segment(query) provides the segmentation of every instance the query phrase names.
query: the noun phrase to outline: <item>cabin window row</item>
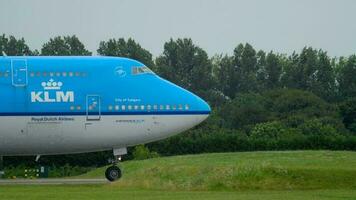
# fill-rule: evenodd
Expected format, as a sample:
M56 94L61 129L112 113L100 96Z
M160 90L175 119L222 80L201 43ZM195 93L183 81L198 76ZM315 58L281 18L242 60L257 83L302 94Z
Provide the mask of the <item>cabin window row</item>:
M30 72L30 77L83 77L87 76L87 73L85 72Z
M114 105L116 106L110 105L108 106L108 110L111 111L116 110L114 111L123 110L121 111L128 110L149 110L147 111L154 110L189 110L190 108L190 106L188 104L184 105L181 104L177 105Z
M114 105L116 106L110 105L108 106L108 110L111 111L116 110L114 111L123 110L121 111L130 110L171 110L189 110L190 108L191 107L187 104L183 106L184 105L179 104L179 105L138 105ZM74 111L75 110L82 110L82 107L79 105L75 106L70 106L70 110ZM89 110L93 110L94 109L92 106L88 106Z

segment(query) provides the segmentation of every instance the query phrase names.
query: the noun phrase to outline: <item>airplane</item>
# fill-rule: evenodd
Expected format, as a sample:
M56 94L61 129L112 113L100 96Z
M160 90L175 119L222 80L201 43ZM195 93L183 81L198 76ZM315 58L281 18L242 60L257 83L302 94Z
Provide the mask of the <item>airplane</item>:
M160 77L142 63L132 59L120 57L90 56L7 56L0 56L0 156L19 156L32 155L36 156L36 162L43 155L71 154L112 150L115 158L114 164L106 169L105 176L110 181L115 181L121 178L122 174L121 170L118 166L121 156L127 154L127 147L143 144L163 139L185 131L201 123L209 116L211 109L205 101L196 95Z

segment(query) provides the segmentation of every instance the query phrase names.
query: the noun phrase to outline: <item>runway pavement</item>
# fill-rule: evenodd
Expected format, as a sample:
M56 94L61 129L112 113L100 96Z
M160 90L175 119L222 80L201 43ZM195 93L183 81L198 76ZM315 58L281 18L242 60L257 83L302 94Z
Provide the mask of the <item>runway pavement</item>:
M110 182L105 179L70 179L62 178L64 179L56 178L58 179L49 178L47 179L0 179L0 185L67 185L72 185L91 184L106 184Z

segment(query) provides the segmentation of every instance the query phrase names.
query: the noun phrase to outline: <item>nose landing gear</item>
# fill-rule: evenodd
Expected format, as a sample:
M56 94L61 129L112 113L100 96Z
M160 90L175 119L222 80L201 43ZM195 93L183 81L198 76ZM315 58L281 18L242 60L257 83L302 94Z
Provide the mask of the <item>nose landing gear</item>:
M113 182L119 180L122 176L122 172L118 165L121 160L121 156L127 154L127 150L126 148L123 148L119 149L113 149L113 153L115 158L113 162L113 165L107 168L105 172L105 177L111 182Z
M122 174L121 170L118 166L114 165L106 169L105 175L107 179L111 182L113 182L121 178Z

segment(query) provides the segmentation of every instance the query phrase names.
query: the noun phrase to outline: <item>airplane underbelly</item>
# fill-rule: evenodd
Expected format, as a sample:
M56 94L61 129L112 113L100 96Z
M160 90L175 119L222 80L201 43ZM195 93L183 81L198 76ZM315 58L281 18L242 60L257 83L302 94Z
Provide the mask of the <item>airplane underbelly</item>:
M101 116L100 120L95 120L87 121L85 116L30 116L0 117L0 155L40 155L63 154L100 151L115 148L126 147L158 140L180 133L192 127L206 119L207 115L121 115L111 116Z

